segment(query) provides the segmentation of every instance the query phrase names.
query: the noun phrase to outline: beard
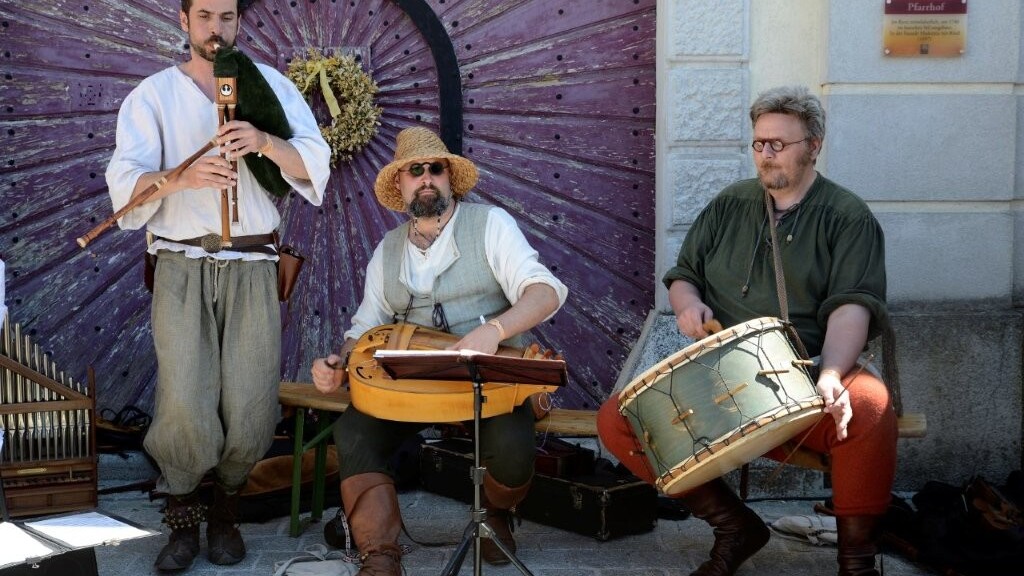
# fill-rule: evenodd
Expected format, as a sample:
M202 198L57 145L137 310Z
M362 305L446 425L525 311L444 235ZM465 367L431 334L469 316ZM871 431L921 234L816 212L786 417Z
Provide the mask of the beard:
M218 49L225 49L233 47L234 43L229 44L220 36L214 35L209 38L203 43L197 43L190 38L189 42L192 49L202 58L210 62L215 62L216 50L208 50L205 45L212 42L217 44L221 47Z
M443 195L440 189L435 186L428 184L417 190L414 198L410 204L408 210L409 214L416 217L442 216L451 204L451 197ZM423 197L419 194L424 190L429 190L433 192L433 196Z
M772 190L789 188L791 181L786 173L779 171L775 172L770 175L766 172L770 168L778 168L773 164L764 164L759 172L759 179L765 189Z
M761 163L758 168L758 177L763 187L768 190L778 190L788 188L796 183L789 173L777 163L770 160L766 160ZM793 175L803 174L809 166L813 164L810 148L803 154L797 158L794 173Z

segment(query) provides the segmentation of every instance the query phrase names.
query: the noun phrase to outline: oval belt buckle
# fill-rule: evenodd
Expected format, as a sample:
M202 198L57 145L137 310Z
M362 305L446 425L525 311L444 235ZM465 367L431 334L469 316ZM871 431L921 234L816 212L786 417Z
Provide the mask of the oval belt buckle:
M200 242L200 247L207 252L213 254L219 252L222 248L222 239L220 235L211 233L201 237Z

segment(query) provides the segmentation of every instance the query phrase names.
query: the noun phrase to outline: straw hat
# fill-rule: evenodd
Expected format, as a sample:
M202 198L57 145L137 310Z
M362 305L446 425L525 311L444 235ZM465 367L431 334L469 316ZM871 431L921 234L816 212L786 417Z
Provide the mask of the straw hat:
M374 189L378 201L385 207L395 211L404 212L406 207L395 177L401 167L407 164L435 159L446 159L450 165L449 178L451 188L454 198L461 199L476 185L478 178L478 170L471 161L461 156L450 153L440 138L432 131L423 127L412 127L402 130L397 136L394 160L382 168L376 178Z

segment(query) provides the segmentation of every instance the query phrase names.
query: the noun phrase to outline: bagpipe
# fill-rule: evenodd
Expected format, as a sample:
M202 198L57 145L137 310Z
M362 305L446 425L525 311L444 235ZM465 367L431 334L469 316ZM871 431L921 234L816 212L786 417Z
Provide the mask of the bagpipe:
M293 135L280 101L256 65L234 46L216 50L214 69L217 90L215 102L218 108L218 128L231 120L246 121L263 131L286 140ZM214 136L205 145L159 180L134 196L126 205L76 240L80 247L84 248L131 210L146 202L168 182L176 178L201 157L218 144ZM282 197L291 187L281 175L280 170L270 159L256 153L250 153L243 156L246 166L261 186L272 194ZM238 223L237 202L237 186L223 190L221 196L222 222L221 247L231 247L229 218ZM232 167L237 170L237 162L232 160Z

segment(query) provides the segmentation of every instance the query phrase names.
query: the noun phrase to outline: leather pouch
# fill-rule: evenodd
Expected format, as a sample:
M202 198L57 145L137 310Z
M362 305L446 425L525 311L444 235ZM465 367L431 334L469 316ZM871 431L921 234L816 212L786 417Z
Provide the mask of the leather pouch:
M295 248L289 245L280 245L278 248L278 294L280 302L287 302L293 292L305 259Z
M157 256L148 252L144 252L144 283L147 290L151 293L153 292Z
M144 259L144 272L143 274L144 284L148 292L152 294L153 292L155 280L155 270L157 262L157 255L148 253L149 246L155 241L155 236L147 230L145 235L146 241L146 248L143 253Z

